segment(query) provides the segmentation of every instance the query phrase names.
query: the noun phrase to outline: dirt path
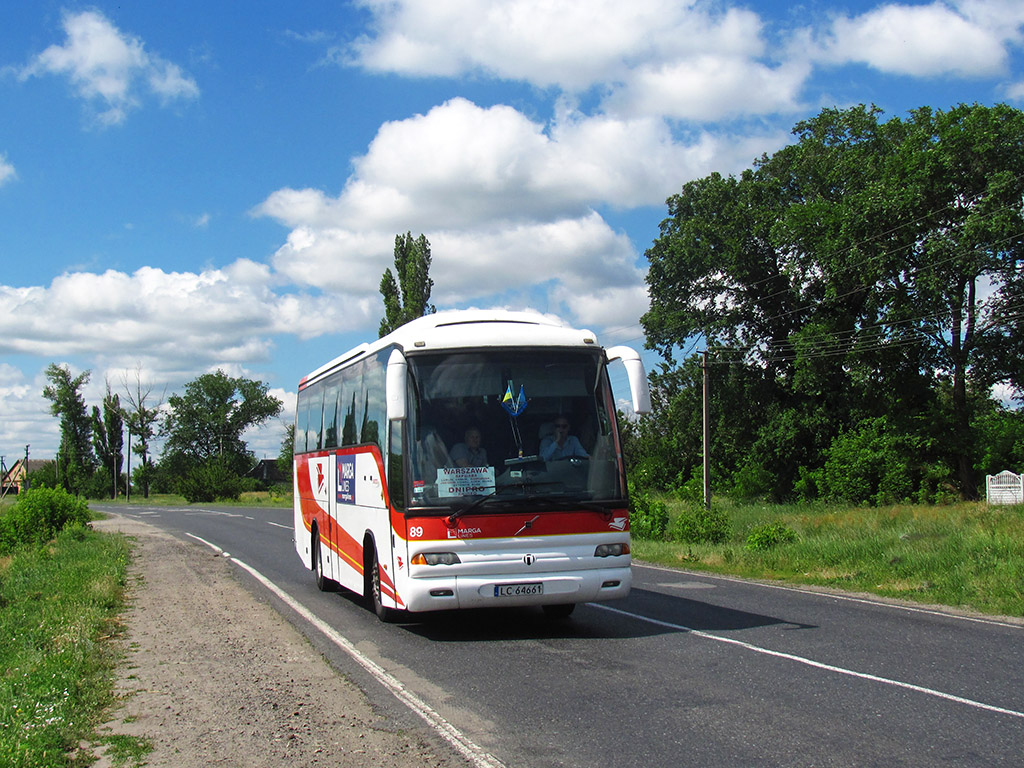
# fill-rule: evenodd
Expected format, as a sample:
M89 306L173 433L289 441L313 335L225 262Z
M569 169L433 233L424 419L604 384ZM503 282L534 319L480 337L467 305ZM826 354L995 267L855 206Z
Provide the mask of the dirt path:
M360 689L334 671L314 648L270 606L255 599L236 578L231 563L196 545L186 544L152 526L117 516L94 524L97 529L118 530L138 539L130 576L130 602L118 688L123 704L101 733L149 738L155 748L145 759L148 766L246 766L378 766L455 768L466 764L428 731L399 733L372 710ZM105 755L95 765L100 768L113 765Z

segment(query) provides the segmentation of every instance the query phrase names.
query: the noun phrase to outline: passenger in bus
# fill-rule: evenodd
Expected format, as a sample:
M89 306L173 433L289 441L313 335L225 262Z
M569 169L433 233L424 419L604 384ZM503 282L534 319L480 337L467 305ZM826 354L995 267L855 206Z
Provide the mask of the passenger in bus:
M482 437L479 428L471 426L464 432L464 442L456 444L450 452L451 459L457 467L483 467L488 466L486 451L481 444Z
M569 434L569 420L563 416L558 416L554 424L554 435L546 437L542 440L539 453L542 460L549 461L576 457L583 458L590 458L588 454L579 441L577 437Z
M452 461L443 441L433 428L425 428L421 439L416 441L414 462L416 467L415 476L416 480L422 480L429 484L436 483L437 469L452 466Z

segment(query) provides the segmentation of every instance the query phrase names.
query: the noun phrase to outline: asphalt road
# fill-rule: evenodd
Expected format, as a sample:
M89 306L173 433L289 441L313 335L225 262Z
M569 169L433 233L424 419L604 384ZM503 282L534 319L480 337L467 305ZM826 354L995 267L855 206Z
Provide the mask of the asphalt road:
M427 707L484 755L476 764L531 767L731 766L1024 766L1024 625L680 571L634 565L634 589L628 600L580 606L567 622L549 622L538 609L448 613L394 625L383 625L360 601L346 593L321 593L293 550L290 509L144 507L134 504L110 509L222 549L267 579L264 584L240 566L240 578L294 622L339 670L363 686L374 705L412 728L424 723L401 699L404 694ZM398 685L387 688L373 666ZM332 628L336 637L328 637L317 621Z

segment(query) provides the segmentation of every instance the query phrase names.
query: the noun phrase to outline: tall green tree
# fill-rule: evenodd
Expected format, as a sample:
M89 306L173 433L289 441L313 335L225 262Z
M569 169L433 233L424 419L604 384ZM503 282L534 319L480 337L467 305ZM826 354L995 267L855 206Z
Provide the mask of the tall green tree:
M90 378L91 372L87 370L73 377L68 365L50 364L44 372L49 383L43 390L43 396L51 402L51 413L59 418L61 438L57 460L57 473L62 486L73 493L84 494L95 469L95 458L92 446L92 425L81 390Z
M168 399L169 411L163 423L163 432L166 436L162 465L181 476L201 466L215 464L228 475L241 476L252 467L255 457L248 449L243 436L244 432L278 415L283 407L282 401L268 393L268 387L265 383L230 376L219 370L198 377L187 384L183 395L171 395Z
M124 460L123 445L124 420L119 397L111 392L108 381L101 409L94 405L92 409L92 426L93 444L98 466L97 474L102 477L106 477L104 492L109 492L112 498L116 497L117 487L119 483Z
M714 175L688 183L668 201L670 214L648 254L651 309L643 318L649 344L669 357L690 340L702 337L716 361L741 370L743 379L760 393L745 409L759 425L757 436L745 443L748 465L773 479L772 495L787 495L801 471L822 464L825 450L839 433L872 418L889 429L926 431L940 449L964 497L976 495L976 437L971 415L998 381L1021 387L1020 343L1011 341L1021 322L1024 173L1024 113L1009 107L961 106L949 111L915 110L908 119L881 122L877 108L829 109L795 127L798 142L762 159L738 178Z
M404 235L396 235L394 250L394 273L387 267L379 285L385 308L385 314L380 323L378 336L382 337L413 319L435 312L435 307L429 303L433 282L429 275L431 256L430 243L422 233L415 240L409 232Z
M135 444L130 446L130 451L139 456L140 462L132 474L137 485L141 486L144 498L149 498L150 484L154 471L154 466L150 447L152 441L157 434L161 419L162 397L153 402L152 389L142 383L141 367L135 369L134 383L129 383L127 373L122 379L127 404L123 410L124 423L129 433L129 442L134 436Z

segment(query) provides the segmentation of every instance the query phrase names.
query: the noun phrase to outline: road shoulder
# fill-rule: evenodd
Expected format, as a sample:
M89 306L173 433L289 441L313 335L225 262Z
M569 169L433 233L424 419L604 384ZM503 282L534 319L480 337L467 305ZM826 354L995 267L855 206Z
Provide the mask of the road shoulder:
M155 749L144 760L152 767L192 765L256 766L313 765L443 767L462 765L443 745L420 733L398 732L372 710L361 690L334 670L302 635L269 605L256 599L237 579L232 564L204 548L181 541L149 524L114 515L93 525L100 530L119 531L136 538L135 557L129 573L129 608L125 616L124 653L115 689L121 705L99 732L103 735L131 736L149 739ZM96 768L112 765L108 757L101 757Z

